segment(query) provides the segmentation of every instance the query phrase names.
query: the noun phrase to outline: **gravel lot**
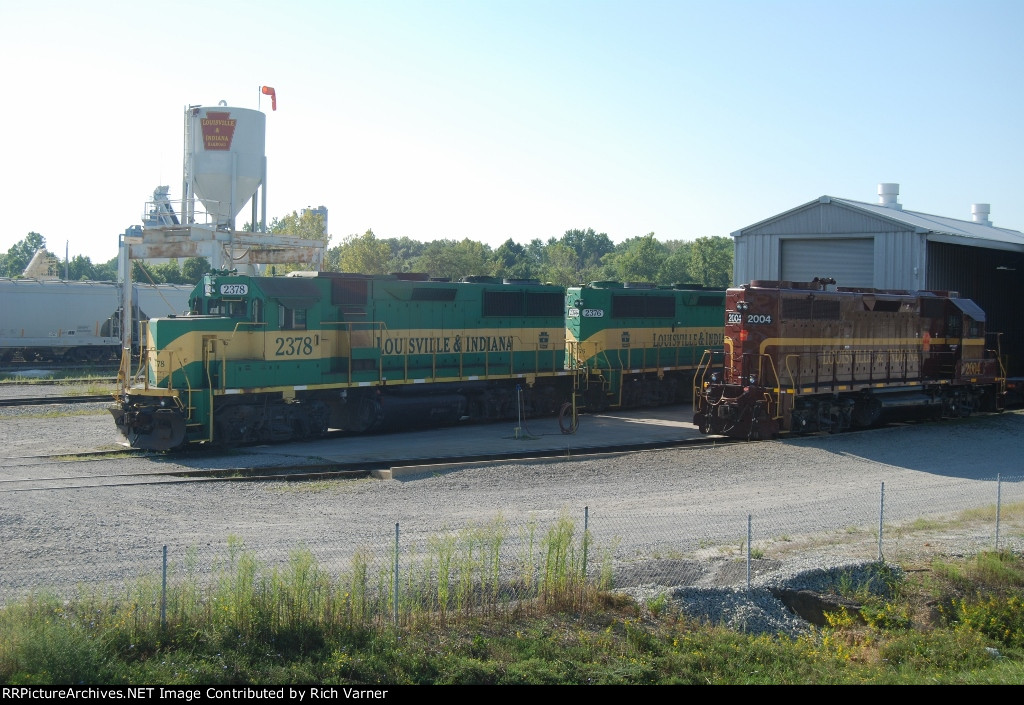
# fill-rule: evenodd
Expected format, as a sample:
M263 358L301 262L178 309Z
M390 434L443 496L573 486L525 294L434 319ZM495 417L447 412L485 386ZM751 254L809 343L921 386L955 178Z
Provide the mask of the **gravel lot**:
M395 480L373 479L293 483L265 482L126 484L124 474L215 467L229 468L275 462L273 454L241 452L218 458L151 457L77 462L38 461L30 456L115 448L121 439L102 403L62 408L41 416L38 409L2 408L0 418L5 443L0 458L0 539L5 551L0 573L0 603L38 586L63 587L82 582L119 582L159 568L163 545L174 560L190 548L204 556L224 556L229 535L238 536L264 559L284 561L297 546L309 547L323 564L340 570L354 546L367 546L386 558L399 523L404 540L415 542L444 530L483 525L500 516L513 530L568 515L581 526L585 510L597 545L614 546L607 555L615 566L616 583L643 598L682 585L675 599L708 601L707 589L715 588L718 609L700 608L711 619L752 624L752 610L767 630L795 629L792 616L751 601L722 611L745 587L748 566L741 552L753 516L753 545L761 555L752 564L752 586L791 584L795 575L841 566L862 565L876 559L879 507L884 505L887 526L885 558L968 553L993 546L994 526L985 522L939 523L965 510L996 503L996 473L1000 473L1002 503L1024 502L1024 471L1019 467L1024 416L1021 412L858 433L687 450L667 450L537 463L482 463ZM1000 528L1001 544L1020 551L1024 544L1021 519L1004 516ZM99 487L31 490L32 478L66 476L68 485L108 483Z

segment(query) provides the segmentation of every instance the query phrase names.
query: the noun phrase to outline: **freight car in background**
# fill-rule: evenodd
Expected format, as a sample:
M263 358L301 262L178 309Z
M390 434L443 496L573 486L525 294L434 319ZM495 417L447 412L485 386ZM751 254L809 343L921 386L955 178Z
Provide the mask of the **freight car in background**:
M573 407L574 401L600 408L644 402L645 396L632 393L633 382L655 389L651 398L662 404L682 383L676 377L699 357L700 335L711 341L721 337L723 291L718 293L717 314L713 292L688 292L601 285L568 290L534 281L469 277L460 282L436 281L419 274L375 276L326 272L298 272L286 277L252 277L212 271L194 291L189 316L152 319L145 325L145 345L138 378L118 394L111 413L132 447L159 450L206 442L229 444L314 437L332 428L360 434L389 429L552 415ZM688 323L688 307L699 302L700 322Z
M120 313L123 304L122 286L114 282L1 278L0 286L0 360L8 362L19 356L26 361L98 362L118 359L122 345ZM156 285L133 284L134 321L158 315L181 314L188 310L188 299L193 286L164 284Z
M997 411L1005 404L1006 382L997 335L986 336L984 312L972 301L946 291L899 291L853 288L829 288L835 280L818 278L810 283L759 281L727 290L724 350L716 360L710 355L698 373L698 389L693 422L702 432L756 440L790 432L838 431L872 426L885 421L966 416L976 410Z

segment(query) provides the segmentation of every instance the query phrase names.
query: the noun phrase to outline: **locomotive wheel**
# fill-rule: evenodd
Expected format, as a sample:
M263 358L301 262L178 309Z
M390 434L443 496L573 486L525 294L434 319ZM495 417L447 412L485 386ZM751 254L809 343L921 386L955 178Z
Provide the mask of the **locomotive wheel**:
M882 410L880 401L870 396L863 399L858 399L855 404L852 415L852 421L855 426L865 428L875 425L880 419Z
M306 417L309 428L310 435L313 437L319 437L324 435L328 431L330 416L330 411L327 405L320 401L314 401L304 405L306 408Z
M349 425L347 430L357 433L366 433L375 429L380 423L383 417L383 410L378 400L369 398L362 398L358 403L356 410L349 418Z

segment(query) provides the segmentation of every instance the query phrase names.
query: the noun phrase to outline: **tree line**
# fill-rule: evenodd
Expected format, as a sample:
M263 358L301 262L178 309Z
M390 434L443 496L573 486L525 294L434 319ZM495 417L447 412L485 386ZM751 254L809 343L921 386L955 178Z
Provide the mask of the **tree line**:
M593 281L647 282L664 285L684 283L724 289L732 282L733 244L729 237L700 237L693 240L657 240L654 233L630 238L616 245L607 234L588 229L566 231L561 237L537 238L524 245L509 239L496 248L472 239L445 239L423 242L406 237L379 238L371 231L345 237L339 245L325 249L323 270L373 274L416 272L454 281L473 274L515 279L534 279L562 286L580 285ZM135 260L133 277L137 282L195 284L210 267L204 258L189 258L180 263L176 260L155 264ZM103 264L93 264L88 257L78 256L66 261L50 256L52 275L73 280L113 281L117 279L117 257ZM320 215L308 211L300 215L296 212L271 222L268 232L330 242ZM45 239L34 231L0 257L0 275L19 277L37 250L45 248ZM270 273L279 275L303 267L276 265Z
M25 238L14 245L5 253L0 255L0 276L19 279L37 251L43 250L46 261L46 275L73 281L116 281L119 275L118 258L114 258L104 263L93 263L89 257L79 255L65 260L58 257L46 249L45 238L38 233L30 232ZM180 263L176 260L155 264L138 261L133 262L133 281L151 283L196 284L210 267L205 257L186 258Z

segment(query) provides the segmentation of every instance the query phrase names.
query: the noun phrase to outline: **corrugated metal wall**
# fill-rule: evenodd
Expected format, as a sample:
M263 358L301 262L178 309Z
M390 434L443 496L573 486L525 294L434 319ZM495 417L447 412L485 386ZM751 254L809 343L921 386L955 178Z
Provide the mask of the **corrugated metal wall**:
M897 230L897 223L829 201L815 203L737 233L734 251L734 284L743 284L755 279L790 279L788 272L804 272L798 262L819 255L833 261L812 268L821 276L824 269L841 267L851 248L855 249L857 258L870 256L869 273L864 272L862 263L848 262L849 267L838 271L840 276L832 275L845 286L865 286L890 289L922 289L925 263L925 237L910 230ZM864 243L873 241L873 249L869 256L862 248ZM847 240L856 240L858 244L842 244ZM836 243L823 246L818 243Z
M1024 376L1024 308L1019 303L1021 288L1024 283L1024 254L978 247L970 247L933 242L928 247L926 289L957 290L963 297L972 299L986 312L988 332L1003 332L1003 352L1009 354L1009 375Z

